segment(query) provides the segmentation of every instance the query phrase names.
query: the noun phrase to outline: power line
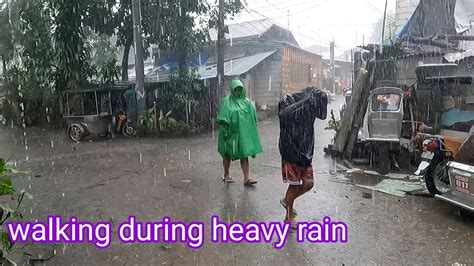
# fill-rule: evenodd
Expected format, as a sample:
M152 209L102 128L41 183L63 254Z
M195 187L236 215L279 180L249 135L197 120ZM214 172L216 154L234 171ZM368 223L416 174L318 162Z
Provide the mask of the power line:
M329 0L325 0L323 1L318 3L314 5L298 11L293 12L289 14L291 16L299 14L310 11L315 8L325 4L328 2L329 2ZM283 18L281 17L276 17L278 18L274 18L276 19Z
M284 28L277 22L274 19L267 16L258 11L257 11L246 6L244 6L244 8L248 13L252 13L252 12L259 15L264 18L279 26L280 27ZM310 39L314 41L321 42L321 39L316 39L310 36L300 32L294 30L290 31L306 38ZM316 34L316 33L314 30L305 25L303 25L303 26L311 31ZM332 42L329 39L325 38L323 38L324 41L330 43L328 42ZM321 2L316 5L318 5L322 4ZM317 33L317 34L321 34L319 33L321 32Z
M281 25L272 19L258 11L249 8L247 7L243 7L245 8L247 12L252 13L252 12L257 14L265 18L273 23L278 26L283 28ZM316 42L321 42L321 39L316 39L310 36L305 34L298 31L291 30L293 31L290 32L295 33L306 38ZM326 41L328 40L327 38ZM330 42L329 40L328 42Z

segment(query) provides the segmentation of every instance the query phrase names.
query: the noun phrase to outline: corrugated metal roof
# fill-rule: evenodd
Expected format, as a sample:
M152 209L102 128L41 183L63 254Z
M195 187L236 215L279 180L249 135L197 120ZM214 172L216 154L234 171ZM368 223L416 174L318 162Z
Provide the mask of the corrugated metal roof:
M241 75L249 71L261 62L276 52L278 50L273 50L265 52L259 53L249 56L242 57L229 60L224 63L224 68L225 76L236 76ZM158 67L155 67L146 71L145 76L147 82L166 82L170 80L170 70ZM201 79L205 79L214 78L217 76L217 64L211 64L199 68L197 72ZM134 74L129 76L129 80L135 80Z
M262 35L268 31L275 23L265 19L261 20L252 21L235 24L228 25L229 29L229 33L225 35L227 39L234 39L251 37L255 36L258 37ZM209 31L210 37L212 41L217 41L217 29L210 29Z
M249 56L234 59L226 61L224 65L224 70L225 76L237 76L245 73L249 71L265 59L275 53L278 50L273 50L271 51L259 53ZM202 78L212 78L217 76L217 66L218 65L214 64L209 66L204 67L198 71L198 72Z

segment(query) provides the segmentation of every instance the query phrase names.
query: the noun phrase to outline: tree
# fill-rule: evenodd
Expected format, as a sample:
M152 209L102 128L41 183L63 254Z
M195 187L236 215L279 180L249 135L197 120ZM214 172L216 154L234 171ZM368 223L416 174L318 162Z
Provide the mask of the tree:
M57 65L56 74L56 90L61 91L68 89L76 89L87 83L88 80L92 77L93 73L90 62L90 49L87 45L84 33L83 18L86 14L87 6L88 2L80 0L50 0L55 28L53 36L55 45L55 60Z
M179 1L171 0L155 0L155 7L159 8L158 18L151 17L150 20L158 23L152 24L150 41L159 45L161 49L169 49L179 57L179 67L181 72L189 67L189 61L191 56L199 52L199 49L209 42L209 38L208 29L217 27L218 13L218 1L214 1L213 5L209 1L191 0L183 0ZM243 9L243 2L239 0L234 1L226 1L224 7L225 19L233 18L232 17ZM153 10L148 7L147 10ZM160 3L157 6L156 2ZM158 28L156 24L160 25Z
M133 45L133 25L131 9L131 0L120 0L118 11L115 18L118 27L117 32L117 46L124 46L124 51L122 61L122 81L128 81L128 67L129 63L128 60L131 46Z
M44 107L51 107L53 89L52 85L54 64L53 63L53 47L51 37L51 31L50 10L43 5L45 1L39 0L17 0L12 8L11 13L15 15L12 32L13 32L12 39L16 42L10 45L15 48L11 58L21 58L21 60L13 60L11 68L7 70L8 77L6 86L8 91L7 97L10 103L10 111L17 119L22 118L21 123L25 125L37 124L46 120L48 113Z
M5 5L1 5L0 8L0 56L2 61L3 71L4 77L6 74L6 63L11 59L13 51L11 36L11 27L9 21L9 8Z

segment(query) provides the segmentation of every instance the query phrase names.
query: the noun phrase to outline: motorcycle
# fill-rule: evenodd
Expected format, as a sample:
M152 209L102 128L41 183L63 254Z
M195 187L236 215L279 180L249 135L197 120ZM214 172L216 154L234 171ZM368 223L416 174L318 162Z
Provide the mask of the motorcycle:
M423 138L422 147L423 152L421 155L421 161L415 174L418 176L422 175L424 177L427 189L433 195L438 195L446 193L450 190L450 183L447 169L447 165L449 161L453 160L453 153L451 150L447 149L442 137L433 135L426 135L421 137Z
M135 130L135 129L130 120L127 116L125 112L121 111L120 111L118 115L118 119L116 131L119 133L123 134L125 136L130 136L134 134Z

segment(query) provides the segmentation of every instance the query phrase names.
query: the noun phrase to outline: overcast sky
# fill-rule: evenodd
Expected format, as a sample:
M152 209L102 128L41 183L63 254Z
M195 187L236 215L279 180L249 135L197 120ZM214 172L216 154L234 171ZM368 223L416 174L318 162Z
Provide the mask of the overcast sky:
M289 19L289 26L301 46L305 48L314 45L320 45L327 46L330 41L334 38L336 45L337 52L350 49L356 45L356 39L358 46L362 44L363 35L365 35L366 44L373 31L374 25L383 15L385 4L385 0L246 0L248 8L251 12L244 11L238 15L233 23L260 19L264 16L270 18L281 26L287 28ZM392 16L395 12L396 0L388 0L388 9Z

